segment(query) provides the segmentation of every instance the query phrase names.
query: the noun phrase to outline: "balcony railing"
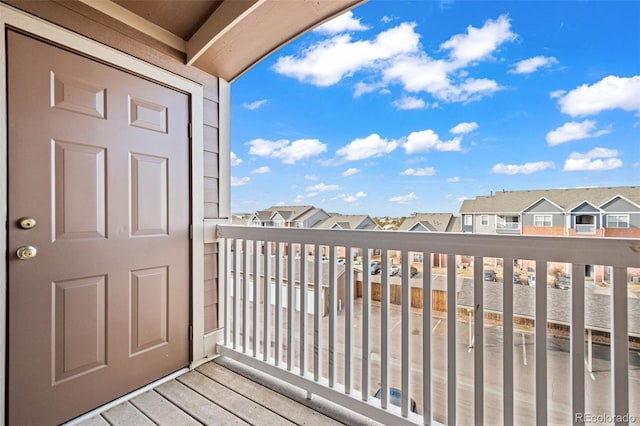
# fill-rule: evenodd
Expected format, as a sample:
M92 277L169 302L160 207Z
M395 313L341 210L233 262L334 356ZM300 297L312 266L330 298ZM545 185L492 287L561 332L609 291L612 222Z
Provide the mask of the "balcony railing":
M640 373L632 367L639 363L634 347L640 336L640 305L628 284L629 268L640 268L640 240L452 234L301 229L270 229L221 225L217 231L221 249L221 316L225 323L224 340L217 352L287 381L303 389L386 424L527 423L583 424L588 416L606 413L617 420L640 415ZM585 265L609 265L613 271L613 286L594 289L585 285ZM514 259L533 261L536 286L514 285ZM554 287L553 261L571 264L570 289ZM422 254L426 262L417 275L390 276L390 265L399 261L402 271L410 271L414 252ZM502 282L483 282L483 271L487 264L502 265ZM456 257L462 255L473 257L471 270L457 267ZM446 269L432 267L428 260L445 252ZM371 275L373 259L381 264L381 273ZM594 332L604 344L592 349ZM590 382L595 377L608 383L595 385ZM600 370L593 369L594 357L599 364Z
M595 234L596 230L596 225L594 224L577 224L576 223L575 228L577 234Z
M521 228L521 224L518 222L506 222L504 223L498 223L496 228L497 232L506 233L519 233Z

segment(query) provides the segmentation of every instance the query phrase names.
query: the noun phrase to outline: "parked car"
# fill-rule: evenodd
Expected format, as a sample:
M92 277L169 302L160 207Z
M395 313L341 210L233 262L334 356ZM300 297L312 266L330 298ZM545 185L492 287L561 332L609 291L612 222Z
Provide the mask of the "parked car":
M516 285L522 285L524 284L519 274L515 273L513 275L513 284Z
M484 270L483 275L484 282L485 281L490 281L494 282L497 281L496 273L492 270Z
M571 281L570 277L566 275L562 274L557 274L554 280L554 287L559 289L568 290L570 289Z
M345 265L346 263L346 259L342 258L338 258L337 260L337 264L340 265Z
M370 264L370 272L372 276L381 272L381 266L380 262L376 261L371 261Z
M392 276L397 275L399 274L401 269L400 265L395 264L391 264L389 267L389 275Z
M418 274L418 270L416 267L412 266L410 268L410 277L412 278L416 275ZM402 270L399 264L398 266L399 270L398 271L398 275L402 276Z
M401 407L402 394L401 390L391 387L389 390L389 402L392 404ZM417 405L414 399L410 397L409 404L409 408L412 413L417 413ZM380 387L375 394L374 397L380 399L382 392Z

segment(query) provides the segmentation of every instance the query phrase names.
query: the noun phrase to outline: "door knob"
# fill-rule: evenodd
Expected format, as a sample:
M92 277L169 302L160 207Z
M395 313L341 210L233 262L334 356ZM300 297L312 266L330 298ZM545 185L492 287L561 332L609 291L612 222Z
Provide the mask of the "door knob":
M25 246L19 248L16 253L17 257L21 260L25 260L30 259L36 257L37 253L37 249L35 247L31 246Z
M33 218L29 217L26 217L19 219L18 224L20 228L26 230L34 228L36 225L36 220Z

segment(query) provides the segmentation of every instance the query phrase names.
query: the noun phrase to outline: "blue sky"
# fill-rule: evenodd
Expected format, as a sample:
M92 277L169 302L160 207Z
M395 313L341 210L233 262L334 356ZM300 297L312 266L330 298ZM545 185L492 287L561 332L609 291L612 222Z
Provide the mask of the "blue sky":
M640 185L640 1L382 1L372 0L300 37L266 59L231 84L232 195L232 212L252 212L274 205L313 205L333 213L401 216L417 212L458 212L462 200L495 191L577 187Z

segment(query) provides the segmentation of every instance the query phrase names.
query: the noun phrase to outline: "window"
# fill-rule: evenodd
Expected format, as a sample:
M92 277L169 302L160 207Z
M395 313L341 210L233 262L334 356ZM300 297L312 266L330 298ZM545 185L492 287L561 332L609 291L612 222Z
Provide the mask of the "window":
M550 227L552 226L552 222L551 215L534 215L534 226L537 227Z
M473 216L471 215L465 215L464 218L464 225L467 226L472 226L473 218Z
M481 225L486 226L489 224L489 219L488 215L482 215L481 218Z
M418 263L423 263L423 254L421 253L414 253L413 256L413 262Z
M607 227L610 228L629 228L629 215L608 215L607 218Z

